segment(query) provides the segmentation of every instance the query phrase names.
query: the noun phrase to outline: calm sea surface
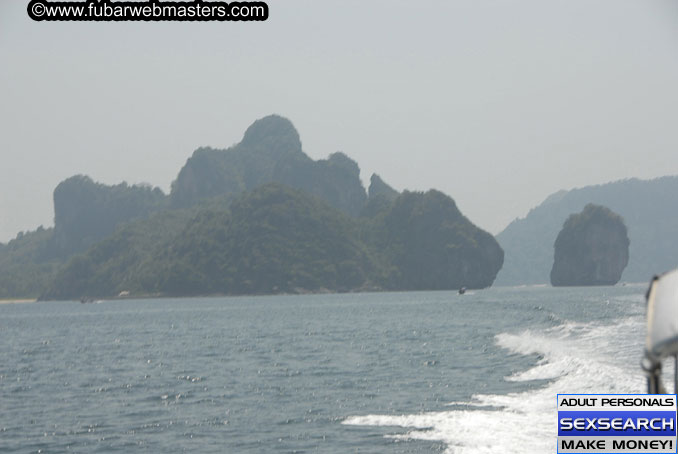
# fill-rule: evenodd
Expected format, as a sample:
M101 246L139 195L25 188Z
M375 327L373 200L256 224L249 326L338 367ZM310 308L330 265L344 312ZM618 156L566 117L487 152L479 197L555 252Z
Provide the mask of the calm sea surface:
M589 392L600 393L644 392L644 380L638 365L642 353L645 284L620 287L557 289L545 287L491 289L459 295L453 292L429 292L111 301L83 304L70 302L0 305L0 453L137 453L318 453L553 453L556 446L555 393Z

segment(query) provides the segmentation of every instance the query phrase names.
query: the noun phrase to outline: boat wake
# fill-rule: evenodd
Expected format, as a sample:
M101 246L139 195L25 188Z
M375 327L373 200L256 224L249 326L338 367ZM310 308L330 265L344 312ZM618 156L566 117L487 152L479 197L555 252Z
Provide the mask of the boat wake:
M557 430L556 411L556 394L564 393L637 393L644 389L645 382L638 366L640 358L644 327L641 317L633 316L612 325L569 323L540 331L526 330L519 333L502 333L495 336L496 344L513 354L524 355L538 354L541 359L530 369L508 376L505 380L517 382L531 382L535 380L547 380L546 384L535 383L536 388L519 393L499 394L476 394L467 402L451 402L454 410L430 413L394 416L390 415L349 416L343 423L349 425L374 426L395 426L404 428L408 431L387 436L399 440L421 440L443 442L447 447L445 452L458 454L473 453L550 453L555 451Z

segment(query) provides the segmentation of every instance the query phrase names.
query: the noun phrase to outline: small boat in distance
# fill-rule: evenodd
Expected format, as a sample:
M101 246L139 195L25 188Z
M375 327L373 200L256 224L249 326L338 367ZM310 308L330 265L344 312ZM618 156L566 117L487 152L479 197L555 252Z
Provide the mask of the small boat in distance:
M460 287L458 291L459 295L462 295L466 293L466 288L467 287L464 286Z

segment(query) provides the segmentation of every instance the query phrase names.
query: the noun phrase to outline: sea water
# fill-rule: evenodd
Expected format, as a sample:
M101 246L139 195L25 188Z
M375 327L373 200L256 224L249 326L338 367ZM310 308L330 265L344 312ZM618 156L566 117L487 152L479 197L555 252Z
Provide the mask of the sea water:
M556 393L644 393L644 381L639 365L644 341L645 284L613 287L555 289L548 287L496 288L466 292L424 292L103 301L92 304L65 302L0 305L0 452L155 453L183 452L200 453L552 453L556 447Z

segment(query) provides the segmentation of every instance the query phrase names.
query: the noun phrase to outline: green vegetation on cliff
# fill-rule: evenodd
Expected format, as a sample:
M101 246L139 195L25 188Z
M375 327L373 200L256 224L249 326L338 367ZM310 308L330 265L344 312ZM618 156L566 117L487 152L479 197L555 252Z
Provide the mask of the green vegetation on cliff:
M112 297L124 292L133 295L179 295L291 293L366 290L455 289L461 286L477 288L491 285L503 261L503 252L491 235L477 228L461 214L451 198L437 191L399 193L373 174L368 196L360 180L360 169L354 161L340 151L323 160L313 161L302 151L300 138L289 120L273 115L254 122L240 143L226 150L200 148L189 158L174 182L169 199L157 188L125 185L106 186L79 175L62 182L55 191L55 228L33 232L0 247L0 296L41 296L45 299Z
M391 267L386 275L386 285L392 289L455 289L460 287L481 288L490 286L503 263L503 252L492 235L479 229L463 216L452 199L439 191L432 190L426 193L405 192L396 198L391 205L381 210L371 222L372 228L371 242Z
M61 182L54 191L55 228L45 229L41 227L32 232L20 233L6 245L0 245L0 298L35 298L44 293L55 277L59 269L69 258L110 235L118 226L130 221L144 218L166 206L166 197L160 189L146 186L130 186L124 183L113 186L96 183L86 176L78 175Z
M331 207L321 199L279 184L268 184L244 194L230 203L225 201L194 209L162 212L140 221L122 226L110 237L96 244L84 254L73 257L61 270L43 297L49 299L114 296L125 290L133 294L162 295L299 293L325 291L347 291L363 289L454 289L460 286L483 287L490 285L501 265L502 251L491 236L474 226L458 212L452 199L436 191L425 193L404 193L395 200L391 208L372 218L353 218Z
M622 218L607 208L599 205L588 204L581 213L573 214L567 219L554 244L554 261L550 276L552 285L557 286L613 285L618 282L629 260L629 241L626 227Z
M51 282L62 261L56 253L53 241L53 229L45 229L41 227L35 231L26 233L19 233L16 238L0 248L0 298L37 298Z
M321 200L285 186L269 184L247 193L233 202L228 212L210 210L202 211L190 221L164 257L158 257L155 262L168 264L176 270L191 269L190 277L183 277L189 292L179 288L168 288L162 285L156 289L161 293L214 293L237 294L266 293L292 293L323 290L346 291L358 288L366 282L370 263L363 244L359 241L355 220L332 208ZM188 275L180 272L174 275Z
M139 293L149 293L145 289L153 284L157 276L148 272L149 262L176 237L192 214L191 210L169 210L156 213L147 218L119 225L113 234L91 246L85 253L74 255L62 266L49 284L43 288L42 298L55 299L76 299L81 297L104 296L115 296L124 290L133 290Z

